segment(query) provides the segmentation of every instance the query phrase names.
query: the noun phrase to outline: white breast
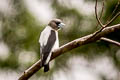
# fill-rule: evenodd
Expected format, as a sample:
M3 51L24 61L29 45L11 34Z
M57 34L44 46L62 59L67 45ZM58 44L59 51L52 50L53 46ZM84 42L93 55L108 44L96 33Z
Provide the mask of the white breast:
M47 26L41 33L39 40L40 45L42 46L47 44L47 41L50 35L51 28Z
M54 30L49 26L47 26L41 33L39 40L40 45L43 46L47 44L47 41L51 33L51 30ZM59 32L55 31L56 35L56 40L52 49L52 51L55 49L59 48L59 44L58 33Z

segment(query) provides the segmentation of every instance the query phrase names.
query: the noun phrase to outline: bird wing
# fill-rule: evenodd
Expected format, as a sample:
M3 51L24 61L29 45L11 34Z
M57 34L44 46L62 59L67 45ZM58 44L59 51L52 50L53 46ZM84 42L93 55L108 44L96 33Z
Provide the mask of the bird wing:
M49 62L51 56L51 52L56 40L56 34L54 30L51 30L50 34L47 41L46 45L44 45L41 47L42 51L43 58L42 61L44 64ZM47 62L46 63L46 61L47 61Z

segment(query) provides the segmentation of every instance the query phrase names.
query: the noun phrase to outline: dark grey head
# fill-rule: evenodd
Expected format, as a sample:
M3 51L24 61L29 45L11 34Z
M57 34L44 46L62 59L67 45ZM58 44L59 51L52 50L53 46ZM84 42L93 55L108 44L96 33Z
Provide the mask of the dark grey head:
M50 21L48 25L54 29L55 30L57 30L63 27L65 24L63 23L62 22L60 19L54 19Z

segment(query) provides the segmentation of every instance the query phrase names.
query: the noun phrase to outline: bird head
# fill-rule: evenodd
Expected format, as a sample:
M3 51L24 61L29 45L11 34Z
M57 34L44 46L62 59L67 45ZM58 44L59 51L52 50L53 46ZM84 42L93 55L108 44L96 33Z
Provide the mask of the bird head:
M58 19L54 19L50 21L48 25L54 29L54 30L58 30L64 26L66 25L61 21L63 20Z

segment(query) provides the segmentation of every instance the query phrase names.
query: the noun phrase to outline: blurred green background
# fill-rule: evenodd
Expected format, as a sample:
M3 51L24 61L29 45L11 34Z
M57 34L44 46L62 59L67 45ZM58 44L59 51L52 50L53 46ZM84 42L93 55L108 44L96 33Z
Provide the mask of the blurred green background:
M40 59L40 52L38 40L39 40L40 33L45 27L51 19L58 18L62 19L66 26L62 29L59 32L60 46L65 44L73 40L92 33L99 29L101 27L97 26L96 28L97 22L95 18L94 10L95 0L0 0L0 80L17 80L18 78L24 70L28 68L38 60ZM44 74L43 69L42 69L38 71L35 75L30 78L30 80L85 80L120 80L120 48L117 46L104 41L98 41L93 43L82 46L64 54L58 57L50 63L51 68L49 72ZM105 6L103 16L101 20L105 24L106 21L113 11L115 7L118 2L118 0L105 0ZM120 31L116 31L116 32L110 34L105 37L107 37L116 41L120 42ZM102 0L99 0L98 5L98 14L100 14L100 12L102 4ZM120 17L118 17L111 25L117 24L120 23ZM120 12L120 4L113 15L114 16L119 10Z

